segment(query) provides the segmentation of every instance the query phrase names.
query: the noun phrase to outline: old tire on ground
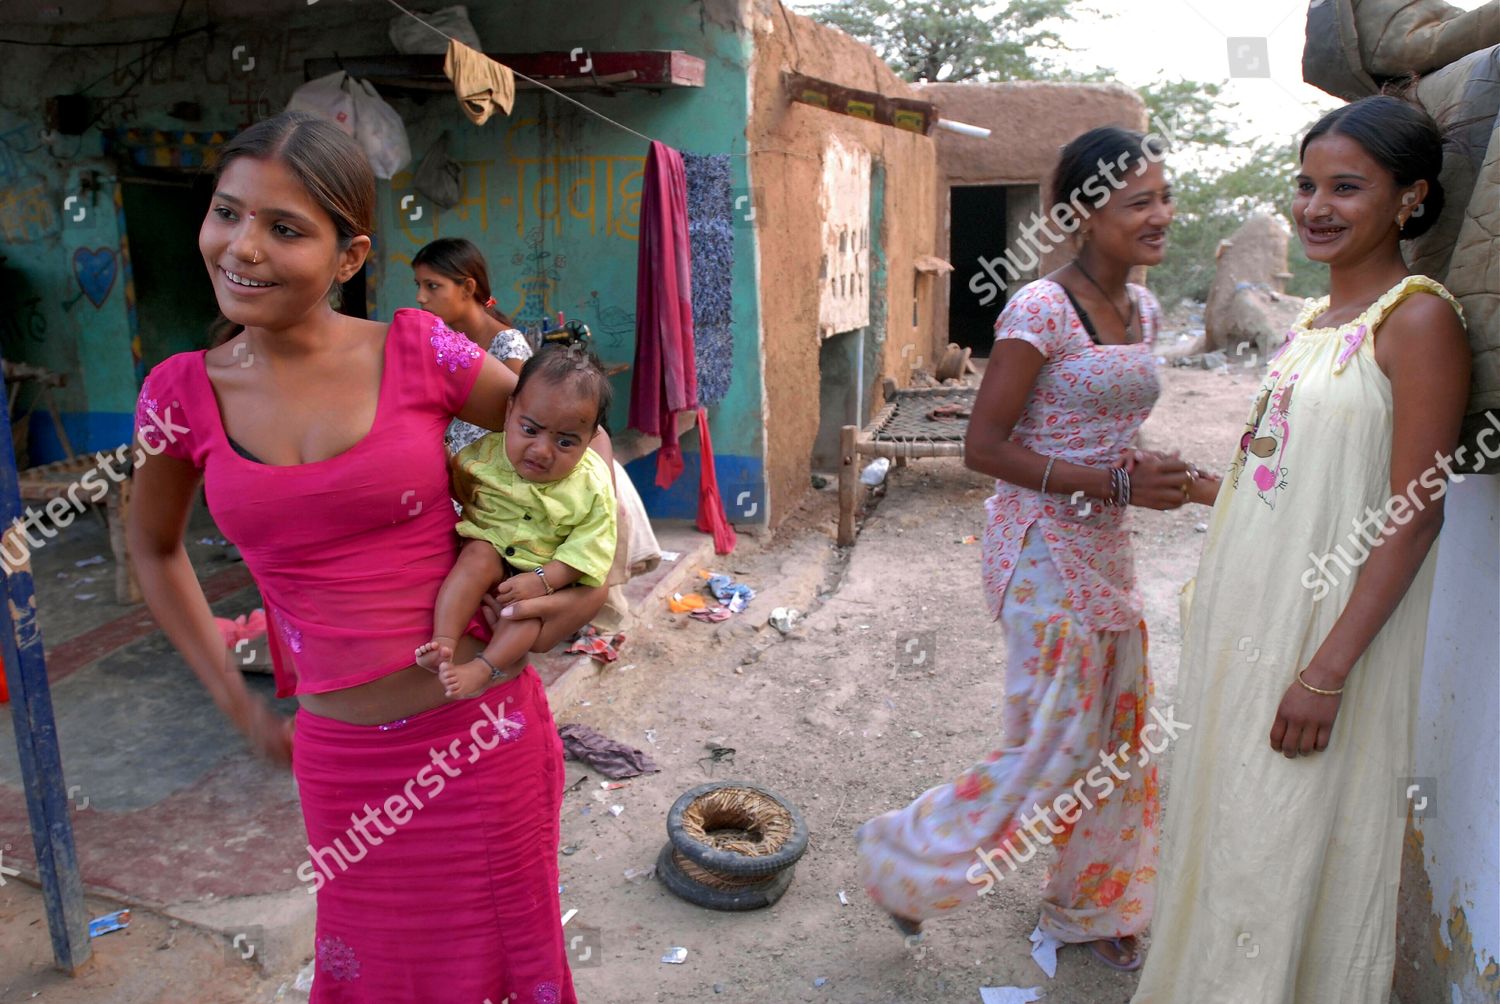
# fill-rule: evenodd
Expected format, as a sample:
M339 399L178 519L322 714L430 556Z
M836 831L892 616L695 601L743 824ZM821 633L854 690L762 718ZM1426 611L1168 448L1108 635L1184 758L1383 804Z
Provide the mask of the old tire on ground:
M663 846L656 863L656 877L675 895L687 902L704 908L722 911L746 911L768 907L780 899L790 884L795 872L795 867L788 867L767 880L735 887L722 888L695 880L684 870L692 868L692 863L679 858L671 841Z
M678 798L668 814L667 829L671 844L685 859L720 877L768 878L793 865L805 852L809 837L807 826L795 808L774 792L747 782L722 780L695 787Z

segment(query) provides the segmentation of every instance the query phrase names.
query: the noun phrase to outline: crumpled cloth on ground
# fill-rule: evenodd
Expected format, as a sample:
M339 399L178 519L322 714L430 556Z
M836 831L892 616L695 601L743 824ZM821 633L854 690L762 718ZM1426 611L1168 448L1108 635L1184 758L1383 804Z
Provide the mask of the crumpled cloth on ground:
M701 595L694 593L683 594L678 592L667 599L669 611L673 613L682 613L703 610L708 606L707 600Z
M689 616L694 619L711 623L721 622L729 619L735 613L724 606L716 606L690 611Z
M444 73L452 82L463 113L476 125L483 125L497 110L509 115L513 106L515 89L513 73L509 68L456 40L450 40L444 64Z
M220 617L214 618L227 647L233 649L241 640L254 640L265 635L267 630L265 611L258 608L250 613L231 619Z
M563 743L565 758L583 762L608 778L618 780L661 771L649 756L641 750L628 747L603 735L591 727L575 723L559 725L558 734Z
M720 602L732 613L742 612L747 606L750 600L754 598L755 592L750 586L733 582L728 575L716 574L709 577L707 581L708 588Z
M618 649L626 642L626 635L622 633L604 635L592 624L587 624L582 628L573 644L567 649L568 653L585 653L605 663L615 662L619 657Z

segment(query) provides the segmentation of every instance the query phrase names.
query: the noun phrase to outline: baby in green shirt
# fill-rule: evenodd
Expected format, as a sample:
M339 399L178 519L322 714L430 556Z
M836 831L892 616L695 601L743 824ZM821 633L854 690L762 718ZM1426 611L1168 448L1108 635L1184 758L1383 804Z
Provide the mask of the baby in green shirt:
M539 620L500 621L483 653L457 666L451 660L456 640L475 615L486 592L505 579L504 601L515 602L578 583L602 586L612 564L616 545L616 504L609 463L588 447L607 412L612 391L601 365L589 352L561 346L546 346L524 364L507 407L505 431L484 436L453 457L453 486L463 514L456 531L467 540L437 596L433 639L416 650L416 662L438 673L449 698L473 697L530 650L542 627Z

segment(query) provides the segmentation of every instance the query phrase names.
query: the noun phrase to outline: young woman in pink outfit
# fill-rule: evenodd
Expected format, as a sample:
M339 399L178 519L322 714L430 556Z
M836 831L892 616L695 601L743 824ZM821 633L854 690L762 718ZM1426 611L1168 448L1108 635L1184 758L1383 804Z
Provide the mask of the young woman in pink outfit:
M1048 844L1054 845L1036 937L1089 946L1108 966L1129 971L1141 965L1135 937L1149 926L1154 898L1158 815L1157 770L1149 755L1159 725L1147 715L1152 692L1141 598L1136 590L1126 506L1172 509L1186 501L1198 474L1179 460L1151 454L1123 463L1160 392L1153 350L1161 312L1149 290L1126 281L1131 269L1161 262L1174 208L1158 145L1136 133L1105 126L1078 136L1061 151L1047 214L1078 242L1072 262L1014 292L995 326L996 341L968 426L966 464L998 479L987 507L982 578L991 614L1003 624L1006 648L1006 693L997 744L965 773L862 825L857 838L860 876L868 892L909 938L919 937L922 921L948 916L998 887L1013 870Z
M436 675L412 663L412 651L431 634L434 599L458 552L443 435L453 417L499 430L516 375L430 313L399 309L388 324L334 313L328 294L362 267L369 250L375 197L373 176L359 147L334 127L308 116L286 113L253 126L226 145L199 243L221 310L238 331L216 348L167 358L145 380L138 408L138 436L160 454L138 468L128 533L137 575L150 610L218 705L261 755L292 764L303 806L310 857L298 873L318 895L314 1001L320 1004L506 1000L558 1004L576 1001L560 933L556 859L562 782L560 747L540 679L525 663L498 667L482 695L449 702ZM279 694L299 697L295 727L250 693L227 653L182 544L184 531L200 478L217 525L240 549L264 596ZM508 607L499 616L542 620L537 650L546 650L587 621L603 602L605 589L570 588ZM488 634L477 618L460 644L459 658L471 658ZM609 461L607 439L593 445Z

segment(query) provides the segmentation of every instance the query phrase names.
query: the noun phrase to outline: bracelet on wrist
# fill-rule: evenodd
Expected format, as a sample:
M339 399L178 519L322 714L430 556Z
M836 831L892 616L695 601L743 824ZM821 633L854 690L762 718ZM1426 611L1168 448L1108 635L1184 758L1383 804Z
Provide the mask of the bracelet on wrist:
M543 567L539 566L532 571L539 578L546 592L546 595L552 595L556 590L549 584L546 579Z
M1305 689L1315 694L1322 696L1337 696L1343 693L1344 687L1333 690L1324 689L1315 687L1307 683L1302 676L1303 670L1299 669L1296 674L1296 681Z

